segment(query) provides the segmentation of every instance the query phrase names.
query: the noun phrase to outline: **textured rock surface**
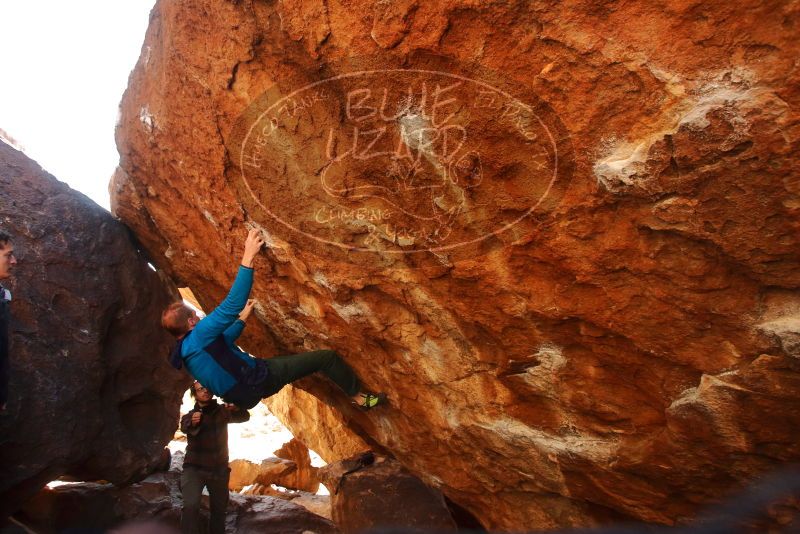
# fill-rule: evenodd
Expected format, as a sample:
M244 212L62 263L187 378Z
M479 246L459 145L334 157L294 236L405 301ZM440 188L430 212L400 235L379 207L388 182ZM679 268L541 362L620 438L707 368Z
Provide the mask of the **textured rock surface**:
M329 495L318 495L302 491L274 489L272 486L267 486L259 484L255 484L241 493L244 495L251 495L268 496L290 501L305 508L312 513L332 521L331 506L331 500Z
M270 497L249 497L237 496L233 499L239 506L241 511L237 515L235 527L231 532L256 534L266 532L275 532L281 534L302 534L306 532L315 532L319 534L334 534L340 531L331 521L308 511L305 507L282 499Z
M284 459L276 458L267 458L258 464L242 459L238 459L232 460L229 464L231 472L230 473L229 488L234 491L239 491L244 487L254 484L269 485L278 482L281 476L288 474L297 470L297 466L292 462Z
M371 446L358 434L349 428L339 412L298 387L288 386L265 401L270 411L288 427L292 433L328 463L336 462L363 451L370 450Z
M297 492L300 494L290 500L295 504L302 506L311 512L327 519L332 520L331 507L331 500L329 495L321 495L311 494L304 492Z
M312 466L311 459L308 448L299 439L295 438L285 444L273 453L278 457L293 461L297 468L294 472L288 473L280 478L276 484L291 489L315 493L319 490L319 480L317 476L317 468Z
M331 507L333 520L341 531L348 534L355 534L372 528L391 527L410 529L454 530L456 525L441 493L424 485L420 480L409 473L395 460L378 458L374 463L353 471L351 459L321 468L321 474L327 486L339 490L331 493Z
M160 328L157 317L175 290L150 268L125 227L92 201L59 182L20 152L0 142L0 227L12 235L20 263L10 285L14 296L11 331L11 374L8 411L0 417L0 518L4 516L48 482L66 473L84 480L103 479L120 483L143 477L160 462L164 447L174 432L182 388L186 386L186 378L169 367L164 356L173 341Z
M345 414L340 420L367 441L385 448L412 471L494 529L544 528L628 519L673 523L778 463L799 458L798 316L800 312L800 186L798 152L798 19L796 5L775 1L679 3L557 2L229 2L206 0L189 4L162 0L155 7L143 50L124 99L117 139L123 161L112 185L114 211L132 227L158 263L191 289L206 309L222 299L232 278L246 221L264 228L270 236L268 255L259 260L254 294L262 301L243 346L261 356L326 346L340 351L372 388L388 391L393 405L379 415L352 413L321 379L303 386ZM445 234L375 233L376 222L447 217L454 235L465 237L489 230L532 205L536 208L516 225L462 250L409 253ZM447 78L420 70L443 71L503 88L506 95L465 82L441 109L423 102L422 81L432 91ZM409 109L396 96L407 88L395 73L346 78L309 88L308 84L364 68L413 69ZM375 200L376 210L358 219L364 192L377 194L382 179L394 185L393 198ZM469 152L451 157L458 142L459 120L467 126ZM538 202L540 180L551 172L555 178ZM383 88L392 95L389 107L376 112ZM375 144L381 126L393 142ZM414 186L440 186L434 197ZM299 437L326 459L325 448ZM286 104L259 116L273 101Z

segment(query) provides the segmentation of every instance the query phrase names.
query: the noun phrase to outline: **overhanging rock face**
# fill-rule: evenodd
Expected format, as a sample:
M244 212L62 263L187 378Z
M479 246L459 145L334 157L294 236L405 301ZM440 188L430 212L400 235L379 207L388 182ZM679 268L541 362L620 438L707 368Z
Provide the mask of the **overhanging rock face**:
M102 479L121 484L143 478L161 461L163 449L174 434L182 393L188 385L187 377L171 368L164 357L174 341L159 325L160 311L175 298L175 287L148 266L126 227L86 197L54 179L23 154L0 141L0 227L11 235L19 261L14 276L3 284L12 287L10 379L8 408L0 417L0 518L7 516L50 481L66 474L81 480Z
M667 8L655 3L500 3L489 7L467 2L208 2L159 1L123 103L117 139L123 162L112 184L114 210L134 231L158 262L210 309L224 296L231 282L247 224L265 230L269 252L258 261L254 296L261 300L244 346L258 356L328 347L337 349L373 389L387 391L393 405L381 413L355 414L322 380L306 388L342 409L347 424L492 528L529 529L633 519L671 523L689 518L699 506L782 462L798 459L798 325L800 309L800 182L796 157L798 138L797 15L781 2L715 2Z

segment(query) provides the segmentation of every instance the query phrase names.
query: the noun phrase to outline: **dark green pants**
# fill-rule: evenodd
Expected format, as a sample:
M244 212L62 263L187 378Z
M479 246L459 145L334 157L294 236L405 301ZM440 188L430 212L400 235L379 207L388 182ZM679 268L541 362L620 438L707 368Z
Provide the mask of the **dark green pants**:
M267 397L276 393L286 385L316 372L320 372L329 378L350 396L356 395L360 390L360 382L351 368L332 350L319 350L303 353L273 357L265 360L269 372L262 391L262 397Z
M232 403L244 409L250 409L257 405L262 398L268 397L276 393L286 385L316 372L320 372L329 378L350 396L356 395L360 390L360 382L350 367L332 350L318 350L309 352L290 355L285 355L257 361L257 366L265 366L267 371L266 378L253 384L238 383L222 397L225 402Z
M210 512L209 525L209 534L224 534L225 528L226 511L229 498L228 482L229 478L229 471L227 467L211 470L203 469L192 466L184 466L181 478L181 487L183 502L183 508L181 516L181 530L183 534L196 534L201 532L200 523L200 506L203 487L208 488Z

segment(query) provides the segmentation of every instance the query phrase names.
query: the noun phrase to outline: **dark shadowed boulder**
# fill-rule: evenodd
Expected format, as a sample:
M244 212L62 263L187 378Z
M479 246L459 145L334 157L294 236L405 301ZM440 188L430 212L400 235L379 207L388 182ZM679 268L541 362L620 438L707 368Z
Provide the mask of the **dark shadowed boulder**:
M231 499L238 510L235 520L235 532L239 534L259 534L267 531L273 534L302 534L306 532L313 532L317 534L333 534L339 532L336 525L330 521L309 511L305 507L283 499L271 497L247 497L234 494Z
M0 142L0 228L12 235L19 262L15 276L8 282L13 294L11 331L10 394L7 411L0 418L0 518L8 514L48 482L65 474L83 480L105 480L122 484L143 478L162 461L163 448L174 433L182 389L187 385L187 377L168 366L165 356L173 341L159 326L160 310L175 297L174 287L149 266L126 227L90 200L58 181L20 152Z
M322 482L330 489L332 518L342 532L355 534L366 529L384 527L399 527L407 529L422 529L445 530L456 529L456 524L440 491L429 487L409 472L397 460L380 458L374 459L371 455L366 454L323 467L318 470Z

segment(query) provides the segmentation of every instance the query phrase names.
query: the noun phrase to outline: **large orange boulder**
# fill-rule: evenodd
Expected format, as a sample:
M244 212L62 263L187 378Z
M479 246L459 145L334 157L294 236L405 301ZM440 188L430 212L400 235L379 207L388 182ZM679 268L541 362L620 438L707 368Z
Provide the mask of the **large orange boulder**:
M365 415L323 379L305 380L301 387L334 409L337 421L374 450L381 450L493 529L521 530L631 520L671 523L688 521L698 508L780 464L800 459L800 291L800 135L799 15L791 3L762 0L661 3L576 0L572 2L370 1L237 2L160 0L155 6L140 57L123 100L117 138L122 163L112 182L113 209L135 232L157 265L193 291L206 310L223 298L233 277L247 226L263 229L268 249L258 261L254 295L260 302L242 345L260 357L326 347L338 350L371 388L388 392L391 406ZM299 436L313 450L325 449Z

